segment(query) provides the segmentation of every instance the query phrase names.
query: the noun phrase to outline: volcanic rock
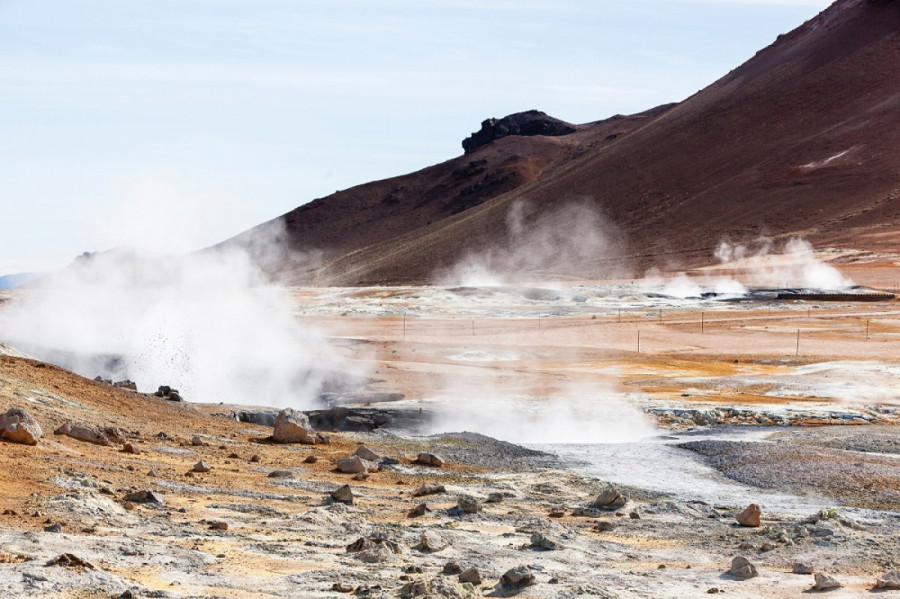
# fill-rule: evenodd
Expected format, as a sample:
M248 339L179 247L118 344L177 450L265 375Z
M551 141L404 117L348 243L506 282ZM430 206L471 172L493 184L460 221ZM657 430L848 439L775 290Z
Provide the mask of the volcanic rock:
M815 591L823 591L839 588L843 585L832 576L822 572L818 572L814 574L815 582L811 589Z
M591 508L600 508L611 509L624 506L627 502L627 497L623 495L614 487L610 487L602 492L590 505Z
M875 588L896 590L900 589L900 571L893 570L887 572L877 579Z
M736 515L735 517L737 521L741 526L750 527L760 527L761 508L756 504L750 504L746 509Z
M435 494L442 493L446 492L445 486L440 484L434 483L424 483L413 492L413 496L417 497Z
M54 434L68 436L75 439L103 446L111 446L115 444L124 444L126 440L121 430L115 427L93 427L73 424L68 422L55 429Z
M123 445L122 451L126 453L135 454L140 454L140 450L136 444L128 442Z
M500 583L503 589L509 591L518 591L535 584L535 578L529 567L525 565L521 565L509 570L502 575Z
M149 503L161 505L164 505L165 501L163 496L151 490L142 490L134 492L125 495L124 500L128 502L139 503Z
M438 552L449 546L449 542L436 532L432 530L428 530L422 534L420 541L420 546L423 551L428 552Z
M10 442L31 445L36 445L38 440L42 437L43 433L41 428L37 422L24 410L20 408L12 408L0 416L0 438L4 439Z
M465 495L458 497L457 506L460 511L464 513L476 513L481 511L482 507L479 501L473 497Z
M302 412L287 408L278 413L275 419L274 425L273 440L277 443L293 443L314 444L323 442L322 437L311 428L308 417Z
M742 556L737 556L733 558L729 572L733 577L739 580L746 580L758 576L757 568L749 560Z
M807 575L813 574L815 572L815 568L812 565L800 562L795 562L792 567L792 573L796 574Z
M539 532L535 532L531 534L530 545L533 548L543 550L556 550L560 548L559 544L549 539Z
M193 466L193 472L205 473L210 471L211 467L202 460L198 462Z
M442 572L449 575L459 574L462 572L462 568L454 561L448 561L444 566Z
M46 566L58 566L94 570L95 566L89 562L71 553L64 553L50 560L46 564Z
M395 542L389 540L383 536L374 535L369 537L363 537L346 547L347 552L356 554L357 559L369 563L381 563L395 561L402 550L401 546Z
M469 583L477 586L482 583L482 578L479 571L474 567L468 569L461 573L459 575L458 579L460 583Z
M289 470L274 470L268 473L268 478L294 478L294 473Z
M364 460L372 462L379 460L380 456L370 449L363 445L360 445L355 452L355 455Z
M335 501L342 503L349 504L353 504L354 500L354 496L352 489L349 485L343 485L331 493L331 498Z
M431 511L425 502L419 504L413 508L407 513L407 517L413 518L422 516Z
M467 137L462 143L465 153L469 153L496 140L512 135L527 136L541 135L546 136L561 136L575 132L576 128L572 125L536 110L530 110L509 115L500 119L490 118L482 122L480 130Z
M437 455L432 453L423 452L419 453L415 462L419 464L437 467L441 467L445 463L444 459Z
M375 463L361 458L356 455L352 455L339 460L337 465L339 470L344 473L356 474L357 473L364 473L370 471L377 471L378 467Z

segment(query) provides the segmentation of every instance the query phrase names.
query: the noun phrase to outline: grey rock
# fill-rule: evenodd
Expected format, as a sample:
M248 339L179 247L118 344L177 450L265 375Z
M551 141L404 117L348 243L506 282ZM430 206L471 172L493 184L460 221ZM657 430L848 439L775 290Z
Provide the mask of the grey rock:
M627 497L623 495L614 487L610 487L602 492L598 496L590 505L591 508L604 508L608 509L622 507L627 503Z
M202 460L198 462L193 466L193 472L205 473L210 471L211 467Z
M815 582L811 589L815 591L822 591L840 588L843 585L832 576L818 571L814 576Z
M54 434L68 436L75 439L103 446L111 446L115 444L124 444L126 441L125 437L121 430L115 427L94 427L79 425L68 422L55 429Z
M422 535L420 541L421 550L428 552L438 552L446 548L450 543L443 537L434 530L427 530Z
M481 504L478 500L471 496L463 495L458 498L457 503L459 510L465 513L476 513L482 510Z
M289 470L274 470L268 473L268 478L294 478L294 473Z
M165 504L164 496L151 490L142 490L134 492L125 495L124 500L135 503L148 503L161 505Z
M742 556L736 556L732 561L729 573L735 578L739 580L744 580L752 578L758 575L757 567L746 558Z
M458 579L460 583L469 583L477 586L482 583L482 578L479 571L475 568L469 568L458 575Z
M10 442L29 445L36 445L38 441L43 435L42 429L36 421L24 410L20 408L12 408L0 416L0 438L4 439Z
M353 474L371 471L377 471L377 465L373 462L363 459L356 455L352 455L341 459L338 462L338 468L341 472Z
M444 566L442 572L449 575L459 574L462 572L462 568L454 561L448 561Z
M502 588L508 591L519 591L536 583L534 575L529 567L525 565L521 565L509 570L502 575L500 583Z
M408 512L407 516L411 518L419 517L424 515L431 510L428 508L427 504L423 502L419 504L413 508Z
M805 563L799 562L793 563L792 572L793 574L809 575L814 574L815 570L814 566Z
M900 589L900 571L893 570L887 572L877 579L876 584L876 588L883 589L888 589L895 590Z
M419 464L431 466L436 467L441 467L445 463L444 459L436 454L424 452L419 453L415 462Z
M413 496L417 497L435 494L442 493L446 492L444 485L433 483L425 483L419 487L413 492Z
M530 543L531 547L542 550L556 550L560 548L559 544L549 539L539 532L535 532L531 534Z
M317 433L311 428L308 417L302 412L287 408L278 413L274 422L273 440L277 443L293 443L314 444L323 442L323 437Z
M331 493L331 498L335 501L347 504L353 504L354 500L354 495L350 486L351 485L343 485Z
M380 456L370 449L363 445L360 445L355 452L355 455L359 457L364 460L374 462L379 460Z

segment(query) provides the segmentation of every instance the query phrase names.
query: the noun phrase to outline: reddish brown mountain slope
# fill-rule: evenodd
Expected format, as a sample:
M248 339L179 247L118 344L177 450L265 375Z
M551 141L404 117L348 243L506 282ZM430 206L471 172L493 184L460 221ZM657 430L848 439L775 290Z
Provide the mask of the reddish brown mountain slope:
M342 284L423 281L471 248L488 248L505 238L506 218L513 201L524 200L537 207L536 215L575 200L592 202L623 231L630 249L608 258L630 262L632 267L671 263L673 256L687 264L711 259L712 249L724 236L736 241L801 233L816 243L875 249L895 247L900 238L900 1L840 0L825 12L788 34L709 87L675 107L579 127L578 132L562 137L506 137L454 160L406 176L360 186L305 205L272 222L284 222L291 247L326 249L327 264L315 272L323 281ZM273 225L269 223L242 235L244 241ZM293 281L301 280L302 271L287 267Z

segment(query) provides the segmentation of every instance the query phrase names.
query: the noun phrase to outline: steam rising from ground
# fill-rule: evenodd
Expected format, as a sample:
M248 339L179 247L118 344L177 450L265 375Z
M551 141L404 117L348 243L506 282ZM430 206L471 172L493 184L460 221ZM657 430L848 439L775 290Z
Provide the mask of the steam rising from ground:
M0 335L33 354L90 377L131 378L141 390L154 390L163 383L178 389L190 401L309 407L319 392L346 383L346 365L333 353L321 333L301 325L294 315L294 301L285 290L266 283L244 249L230 249L177 257L153 255L133 250L116 250L83 258L56 275L41 288L30 291L0 313Z
M524 201L516 201L506 216L506 239L491 249L478 253L470 253L448 270L437 277L441 285L494 286L528 279L541 278L546 279L558 276L576 276L582 278L608 276L612 274L606 261L621 255L622 239L617 229L589 202L571 203L554 210L539 210Z
M761 239L753 246L735 245L723 240L714 253L721 264L741 272L733 276L711 275L689 276L683 272L670 279L665 279L657 269L649 269L642 283L645 288L661 288L661 293L673 297L681 298L698 297L705 292L713 292L721 296L741 296L747 293L747 286L777 288L804 288L825 291L845 290L853 286L853 281L843 276L836 268L821 261L816 255L810 243L800 238L792 238L785 243L780 253L773 253L774 243L767 239Z

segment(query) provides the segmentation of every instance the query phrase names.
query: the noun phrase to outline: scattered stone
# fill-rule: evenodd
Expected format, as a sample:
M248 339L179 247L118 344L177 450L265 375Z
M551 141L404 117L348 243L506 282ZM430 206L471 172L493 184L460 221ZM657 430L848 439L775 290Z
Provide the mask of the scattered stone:
M126 502L139 503L149 503L161 505L164 505L165 501L163 496L151 490L142 490L134 492L125 495L124 499Z
M215 521L210 524L210 529L213 530L227 531L229 527L228 523L223 521Z
M103 446L121 445L127 442L121 430L115 427L93 427L73 424L68 422L62 425L53 432L57 435L64 435L79 440Z
M364 460L374 462L380 459L380 456L370 449L363 445L359 445L357 449L354 454Z
M459 574L462 572L462 568L454 561L448 561L444 566L442 571L444 574L451 575Z
M814 566L800 562L793 563L792 573L796 574L807 575L815 574L815 570Z
M897 590L900 589L900 571L893 570L887 572L877 579L876 584L876 588L881 589Z
M637 520L641 519L640 513L639 512L635 510L636 511L631 511L629 514L629 518Z
M554 518L561 518L565 516L566 512L565 508L552 508L549 513L549 517Z
M0 438L4 439L10 442L29 445L36 445L38 441L43 435L42 429L36 421L23 409L13 407L3 414L0 414Z
M241 456L235 452L233 452L228 455L229 460L230 459L240 459Z
M717 594L723 591L716 587L712 587L705 592L708 594Z
M458 579L460 583L469 583L476 586L480 585L482 582L482 578L479 571L474 567L468 569L461 573L459 575Z
M289 470L274 470L268 473L268 478L294 478L294 473Z
M193 446L203 446L207 445L207 444L200 435L193 435L191 442Z
M136 454L141 454L140 450L137 445L131 442L128 442L123 445L122 451L125 453Z
M597 508L589 507L577 507L572 510L572 515L576 517L580 517L597 518L605 514L605 511Z
M352 455L339 460L337 465L339 470L344 473L348 473L353 474L370 471L377 471L377 465L373 462L363 459L356 455Z
M623 495L614 487L610 487L602 492L590 505L591 508L603 508L608 509L622 507L627 503L627 497Z
M434 530L428 530L422 534L420 541L420 546L423 551L428 552L438 552L446 548L450 543Z
M842 584L833 577L825 573L819 572L814 574L815 583L810 589L814 591L822 591L834 589L842 587Z
M261 457L257 454L252 455L249 460L252 463L260 463L261 461Z
M436 467L441 467L445 462L445 460L436 454L423 452L418 454L417 458L414 462L418 464Z
M535 532L531 534L530 543L530 547L541 550L556 550L560 548L559 544L549 539L539 532Z
M350 486L351 485L343 485L331 493L332 500L342 503L352 505L354 502L354 495Z
M525 565L521 565L509 570L502 575L500 583L503 589L509 591L518 591L535 584L535 578L529 567Z
M174 389L167 385L158 386L158 390L153 394L157 397L163 398L172 401L180 402L184 400L183 399L178 390Z
M355 481L363 481L367 480L370 476L370 474L366 472L362 472L354 475L353 475L352 479Z
M318 460L318 456L314 455L309 455L304 459L304 463L311 464L316 463Z
M768 552L773 550L777 547L775 543L769 542L765 542L760 546L760 551L764 552Z
M332 585L331 590L342 593L351 593L355 590L353 586L343 583L338 582Z
M361 538L346 547L347 552L356 554L357 559L369 563L383 563L397 560L398 555L402 552L401 546L395 542L389 540L383 536L372 535L373 536Z
M760 527L761 508L756 504L750 504L746 509L736 515L735 517L737 521L741 526L750 527Z
M206 473L210 471L211 467L202 460L198 462L192 467L194 472L202 473Z
M407 517L413 518L422 516L431 511L425 502L419 504L408 512Z
M616 525L612 521L606 520L601 520L595 525L595 529L599 532L608 532L614 529Z
M63 525L57 523L44 527L44 532L53 533L61 533L63 529Z
M327 438L313 430L310 425L308 417L302 412L287 408L278 413L275 419L272 439L277 443L300 443L307 444L328 443Z
M746 558L742 556L738 556L733 558L729 572L733 577L739 580L746 580L758 576L757 568Z
M477 499L471 496L463 495L458 498L457 503L459 510L465 513L476 513L481 511L482 507Z
M45 566L58 566L94 570L96 567L89 562L71 553L63 553L47 562Z
M149 477L156 477L156 478L160 477L160 473L154 468L151 468L147 473L148 478Z
M444 485L433 483L426 483L423 484L413 492L413 496L417 497L441 493L445 493L446 491Z

